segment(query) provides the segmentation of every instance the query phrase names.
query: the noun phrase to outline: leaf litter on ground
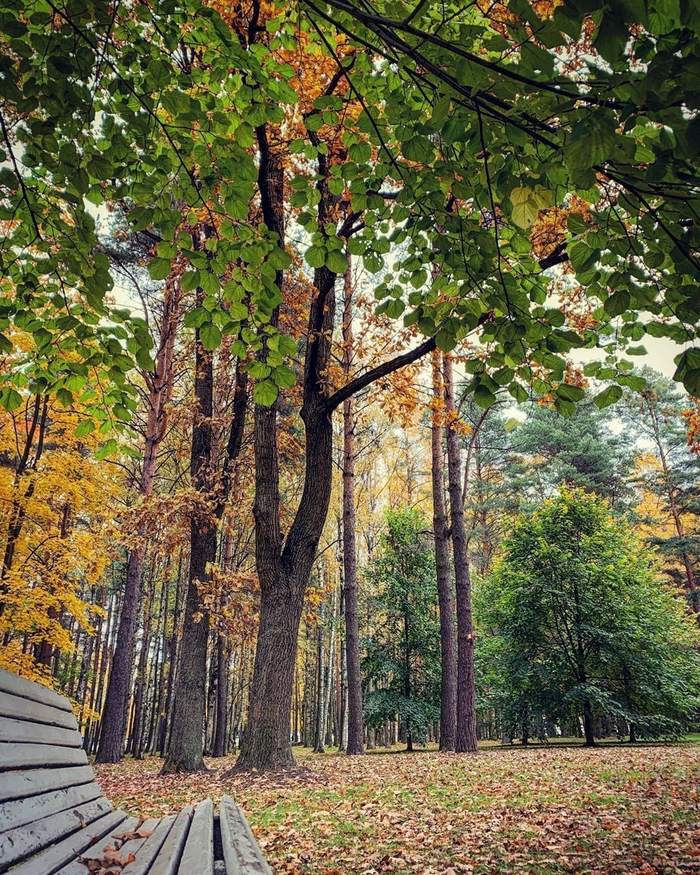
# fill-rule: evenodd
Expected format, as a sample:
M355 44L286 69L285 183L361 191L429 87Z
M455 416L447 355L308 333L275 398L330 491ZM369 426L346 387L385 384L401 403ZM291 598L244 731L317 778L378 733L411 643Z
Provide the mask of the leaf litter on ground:
M551 745L547 748L485 749L475 756L432 752L373 751L361 757L298 751L299 768L287 774L232 772L236 757L207 760L210 771L192 775L159 776L160 758L95 766L99 782L108 797L131 813L152 817L178 811L185 804L230 793L243 809L275 873L314 875L417 873L424 875L486 875L492 873L563 873L700 875L700 746L686 745L582 748Z

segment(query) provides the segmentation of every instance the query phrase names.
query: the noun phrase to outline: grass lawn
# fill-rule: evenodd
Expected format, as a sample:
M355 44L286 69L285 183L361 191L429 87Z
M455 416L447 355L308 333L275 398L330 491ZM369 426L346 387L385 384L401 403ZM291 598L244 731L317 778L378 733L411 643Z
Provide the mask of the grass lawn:
M410 754L384 750L353 759L333 752L319 755L297 749L299 769L287 777L224 775L235 759L209 760L210 773L160 778L158 758L95 768L106 795L130 812L155 815L177 810L186 802L230 792L244 809L275 873L373 874L378 873L421 873L427 875L462 873L685 873L700 874L700 744L625 746L610 744L591 750L559 742L548 747L502 749L485 745L478 755L449 755L430 750Z

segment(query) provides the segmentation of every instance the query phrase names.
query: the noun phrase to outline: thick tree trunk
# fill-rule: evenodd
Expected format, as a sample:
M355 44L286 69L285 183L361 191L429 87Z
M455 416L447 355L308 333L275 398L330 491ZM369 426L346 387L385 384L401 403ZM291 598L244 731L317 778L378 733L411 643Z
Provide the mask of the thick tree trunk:
M343 452L342 485L343 554L344 609L345 617L345 661L347 677L347 755L355 755L364 753L363 709L360 658L356 531L355 496L355 426L352 397L343 402ZM343 370L347 382L350 377L353 354L353 332L352 281L349 255L349 263L344 280L344 303L342 329L343 341Z
M279 579L273 583L269 581L263 590L267 594L261 600L261 613L250 696L248 724L243 739L238 768L270 770L292 768L294 763L290 742L290 716L297 638L303 602L296 593L296 588Z
M440 364L440 351L434 350L432 356L433 410L431 432L431 461L433 504L433 524L440 623L441 649L441 683L440 750L455 751L456 737L457 681L456 647L454 618L455 614L455 602L450 571L449 540L444 491L443 450L442 442L443 434L443 386Z
M461 486L461 458L458 433L451 420L456 418L452 365L451 357L447 354L444 358L444 370L446 411L450 420L447 432L448 478L456 591L457 626L457 725L455 748L457 752L475 752L477 748L474 661L474 636L471 601L471 585Z

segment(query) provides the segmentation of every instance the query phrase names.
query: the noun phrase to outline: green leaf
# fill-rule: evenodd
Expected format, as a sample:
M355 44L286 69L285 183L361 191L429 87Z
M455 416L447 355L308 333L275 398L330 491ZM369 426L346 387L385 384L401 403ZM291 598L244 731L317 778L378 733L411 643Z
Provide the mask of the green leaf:
M312 246L305 252L305 259L311 268L319 268L323 266L326 258L326 252L324 248L319 246Z
M280 388L289 388L295 385L296 381L296 374L292 369L285 365L281 365L274 368L273 377L275 384Z
M348 261L341 251L337 250L331 250L326 254L325 263L329 270L338 275L344 274L348 266Z
M95 428L95 424L92 420L88 419L84 419L76 426L75 433L76 437L81 438L86 436L94 432Z
M211 351L215 349L220 345L222 337L220 329L213 323L208 323L201 326L199 330L199 337L204 348Z
M115 439L111 438L99 447L95 452L95 458L98 460L103 460L109 456L114 455L118 449L118 445Z
M256 384L253 390L253 399L256 404L267 407L271 406L277 398L278 394L278 386L272 381L267 379Z
M623 390L618 384L612 384L593 398L594 402L598 408L603 409L619 401L623 394Z
M556 395L562 399L573 402L576 402L580 400L584 397L585 393L584 389L578 386L565 383L561 383L556 390Z
M629 308L631 301L631 297L628 291L624 289L620 289L608 297L604 303L604 308L607 313L612 316L617 316L626 312Z
M148 267L149 274L153 280L163 280L167 278L171 269L171 263L169 259L163 258L155 258L150 263Z
M0 393L0 405L8 411L12 411L18 408L22 402L22 396L13 387L5 387Z

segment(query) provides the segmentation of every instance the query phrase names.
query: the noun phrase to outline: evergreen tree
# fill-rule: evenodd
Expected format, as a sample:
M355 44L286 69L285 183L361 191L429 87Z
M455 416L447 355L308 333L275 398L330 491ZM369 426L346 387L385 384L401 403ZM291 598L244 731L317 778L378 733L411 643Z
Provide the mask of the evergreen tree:
M700 706L700 635L682 603L656 577L652 554L645 549L624 522L611 517L606 502L580 490L562 490L560 495L545 502L534 514L522 516L505 545L504 555L493 575L480 588L477 613L482 638L479 646L482 690L486 689L507 723L520 719L525 740L531 715L538 713L556 721L573 717L581 717L587 746L594 743L598 718L605 717L628 723L631 737L668 735L680 731Z
M366 574L375 591L371 606L377 621L375 634L368 643L364 665L366 682L371 689L365 699L365 718L370 725L379 727L384 721L398 718L402 725L408 750L412 749L414 741L425 741L429 724L440 717L440 652L436 578L434 555L427 536L428 525L421 513L413 508L388 512L379 554L369 565Z
M610 414L585 401L577 406L571 415L561 415L547 406L535 406L513 437L513 449L518 454L514 474L519 481L521 490L531 499L541 500L561 486L584 489L608 499L614 511L623 510L633 493L626 481L633 465L634 458L627 436L623 433L616 435L610 429Z

